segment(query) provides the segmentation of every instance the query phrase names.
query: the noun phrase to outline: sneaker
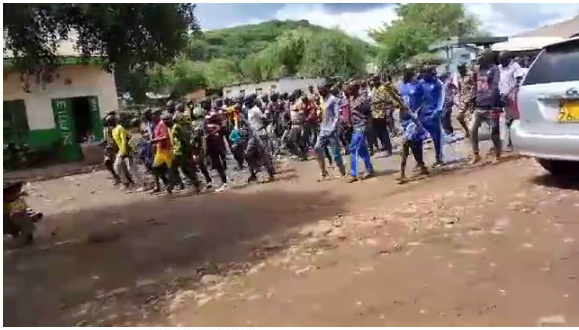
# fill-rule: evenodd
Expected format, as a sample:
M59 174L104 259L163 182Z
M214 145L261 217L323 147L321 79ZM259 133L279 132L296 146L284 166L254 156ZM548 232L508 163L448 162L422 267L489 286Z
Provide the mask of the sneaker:
M229 190L229 188L227 184L223 184L222 186L215 190L215 192L219 193L222 192Z
M136 189L136 192L140 192L138 193L143 192L145 191L145 188L144 187L140 187Z
M206 182L205 189L206 190L208 190L213 188L213 186L211 182L207 183Z

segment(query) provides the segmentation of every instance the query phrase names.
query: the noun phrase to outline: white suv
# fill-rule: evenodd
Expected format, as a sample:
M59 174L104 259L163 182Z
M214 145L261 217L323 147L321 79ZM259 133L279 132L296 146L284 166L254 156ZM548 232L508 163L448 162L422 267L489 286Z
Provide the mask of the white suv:
M579 174L579 38L573 38L545 47L530 68L521 85L516 96L516 102L520 118L513 123L511 129L511 137L513 146L520 154L535 157L542 166L554 175L567 175Z

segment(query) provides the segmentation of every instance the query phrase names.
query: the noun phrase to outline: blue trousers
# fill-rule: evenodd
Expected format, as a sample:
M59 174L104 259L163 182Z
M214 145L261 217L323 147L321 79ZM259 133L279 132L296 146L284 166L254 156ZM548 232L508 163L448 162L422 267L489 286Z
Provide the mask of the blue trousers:
M432 139L435 151L436 160L442 162L442 129L439 116L431 120L427 120L429 121L422 122L423 127L427 130Z
M316 153L320 155L325 155L325 149L329 147L331 150L332 155L335 162L338 167L342 168L344 163L342 158L341 149L341 145L338 137L336 133L329 134L329 135L322 133L318 136L315 147Z
M367 144L367 132L361 131L354 131L350 145L351 167L351 173L354 177L358 175L358 157L361 157L364 163L365 167L368 172L373 172L374 170L372 165L370 156Z

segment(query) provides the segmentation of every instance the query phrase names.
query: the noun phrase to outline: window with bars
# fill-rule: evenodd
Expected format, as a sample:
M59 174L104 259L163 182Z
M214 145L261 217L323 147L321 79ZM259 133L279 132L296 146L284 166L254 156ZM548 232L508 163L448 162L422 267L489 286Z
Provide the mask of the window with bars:
M12 143L19 145L27 143L29 132L28 120L27 117L25 104L23 100L15 100L11 101L4 101L3 104L4 111L3 112L4 127L3 134L5 144Z

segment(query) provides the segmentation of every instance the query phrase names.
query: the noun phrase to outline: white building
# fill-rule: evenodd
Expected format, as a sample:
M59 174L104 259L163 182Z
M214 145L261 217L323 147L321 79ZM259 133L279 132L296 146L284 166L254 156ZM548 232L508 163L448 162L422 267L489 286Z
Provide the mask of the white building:
M239 84L227 86L223 88L223 97L235 97L241 94L248 94L252 93L263 94L267 94L272 92L285 93L290 93L297 89L301 89L305 91L309 85L317 86L325 82L325 78L303 78L298 77L294 78L284 78L256 83Z
M4 139L17 144L25 143L35 149L50 148L58 149L61 160L74 161L82 159L80 143L89 136L102 140L102 118L106 112L118 109L118 103L114 75L106 72L98 65L80 65L78 59L78 54L72 49L72 43L61 44L58 54L64 57L67 64L59 67L53 75L53 81L45 86L35 84L35 77L31 77L31 87L26 91L20 78L20 73L10 66L11 60L9 54L4 53L3 92L4 124Z

